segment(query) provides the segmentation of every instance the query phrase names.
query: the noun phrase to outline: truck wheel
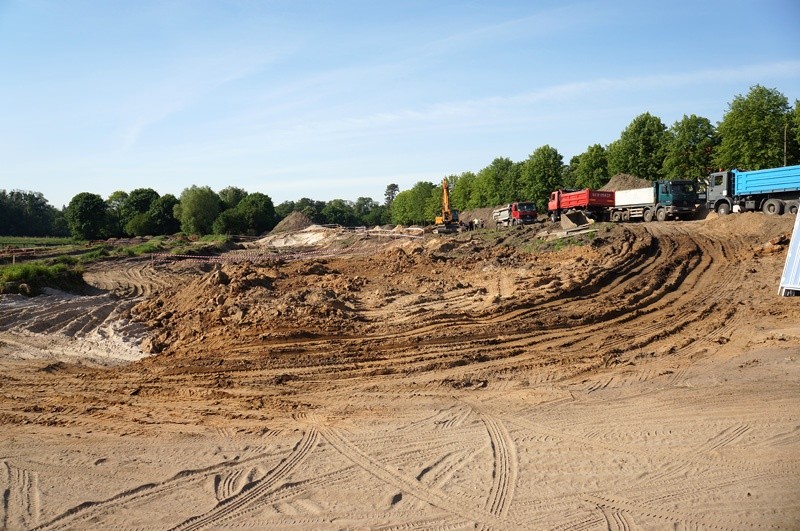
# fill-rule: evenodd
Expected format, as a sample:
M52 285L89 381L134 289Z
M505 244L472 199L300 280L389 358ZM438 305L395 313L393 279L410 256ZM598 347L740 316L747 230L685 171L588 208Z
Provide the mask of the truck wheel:
M798 212L798 203L796 202L791 202L786 205L786 207L785 211L790 214L795 216Z
M653 213L651 209L646 209L644 212L643 216L643 220L646 222L651 222L653 219Z
M730 206L728 203L724 202L718 205L716 210L718 215L720 216L724 216L729 214L730 212Z
M620 212L613 212L611 215L611 220L614 222L620 222L622 217Z
M780 200L776 199L769 199L762 205L762 210L765 214L770 215L778 215L782 214L783 208L783 204Z
M559 217L557 213L556 212L552 212L550 215L550 218L553 223L556 223L559 219Z
M661 222L665 221L667 217L665 209L661 208L656 211L656 217L657 221Z

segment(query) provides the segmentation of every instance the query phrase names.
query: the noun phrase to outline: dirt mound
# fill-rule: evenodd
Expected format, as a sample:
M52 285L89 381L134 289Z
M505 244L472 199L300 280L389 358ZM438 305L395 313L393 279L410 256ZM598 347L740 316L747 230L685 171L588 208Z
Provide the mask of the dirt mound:
M484 227L491 227L493 207L488 207L486 208L470 209L461 212L459 216L461 221L467 223L470 221L477 219L483 221Z
M617 174L611 178L607 184L600 188L602 190L614 191L644 188L652 185L652 181L644 179L628 174Z
M309 217L302 213L297 211L293 211L277 224L270 233L273 234L284 232L298 231L306 228L312 225L313 221Z

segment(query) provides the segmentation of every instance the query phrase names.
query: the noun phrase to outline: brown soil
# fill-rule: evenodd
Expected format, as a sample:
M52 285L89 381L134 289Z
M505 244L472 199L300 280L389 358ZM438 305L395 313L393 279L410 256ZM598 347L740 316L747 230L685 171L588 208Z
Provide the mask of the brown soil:
M610 179L604 186L600 188L601 190L616 191L643 188L650 186L652 186L652 181L634 176L629 174L617 174Z
M260 242L264 254L296 244L303 252L260 261L257 246L248 250L253 259L166 263L133 260L92 266L85 279L105 293L90 298L54 293L38 298L0 297L0 390L2 525L9 529L243 527L265 529L415 528L604 529L800 527L800 350L800 299L776 296L794 219L756 213L685 222L596 225L579 246L541 240L549 225L416 238L312 229Z

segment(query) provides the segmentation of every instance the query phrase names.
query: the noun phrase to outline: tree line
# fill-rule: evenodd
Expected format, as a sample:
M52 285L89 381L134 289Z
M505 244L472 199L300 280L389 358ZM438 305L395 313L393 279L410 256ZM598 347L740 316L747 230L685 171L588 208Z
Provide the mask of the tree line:
M800 163L800 100L793 104L778 90L754 85L747 94L734 97L722 119L716 126L704 117L685 115L668 128L659 117L646 112L634 118L617 139L607 145L594 144L565 164L561 154L548 144L535 149L526 160L515 162L506 157L498 157L482 170L447 176L452 207L461 210L489 207L518 200L531 200L544 212L550 191L561 188L601 188L614 175L627 174L646 179L688 179L700 182L716 168L754 170ZM150 188L114 192L106 199L89 192L78 193L62 211L50 206L40 192L0 190L0 235L68 236L80 239L172 234L261 234L272 229L279 221L297 210L316 223L350 226L393 224L429 224L441 210L441 185L423 181L402 192L396 184L388 184L382 203L363 196L354 201L335 199L327 202L304 198L275 205L267 194L229 187L216 192L206 186L190 186L178 197L168 194L162 196Z

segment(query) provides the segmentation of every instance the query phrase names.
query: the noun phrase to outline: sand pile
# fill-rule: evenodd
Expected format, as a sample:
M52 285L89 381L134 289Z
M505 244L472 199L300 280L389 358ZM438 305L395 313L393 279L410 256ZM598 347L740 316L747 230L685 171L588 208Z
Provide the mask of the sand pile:
M634 189L647 187L652 185L652 181L634 176L629 174L617 174L610 179L608 183L601 188L601 190L608 190L613 191Z

